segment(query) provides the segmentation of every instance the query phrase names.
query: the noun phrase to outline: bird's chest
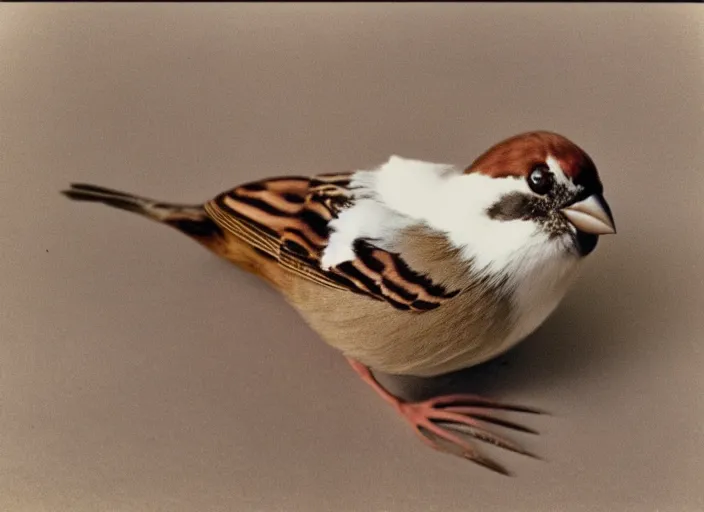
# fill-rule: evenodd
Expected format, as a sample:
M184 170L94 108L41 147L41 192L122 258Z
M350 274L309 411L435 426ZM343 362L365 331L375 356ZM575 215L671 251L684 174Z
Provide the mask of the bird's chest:
M523 273L521 278L516 280L512 290L511 302L512 316L511 327L502 346L502 350L507 350L522 340L533 332L551 315L562 300L577 274L578 269L574 259L562 258L534 266Z

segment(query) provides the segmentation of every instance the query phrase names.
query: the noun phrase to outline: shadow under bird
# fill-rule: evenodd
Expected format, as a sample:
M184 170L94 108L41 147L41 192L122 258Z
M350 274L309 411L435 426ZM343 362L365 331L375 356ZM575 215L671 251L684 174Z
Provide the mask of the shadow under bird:
M560 303L583 261L595 248L600 235L615 233L615 226L594 161L580 147L561 135L546 130L515 135L491 147L466 168L393 156L379 167L346 173L274 177L242 184L198 205L169 204L93 185L75 184L62 193L74 200L100 202L137 213L181 231L216 254L259 277L279 291L326 343L338 349L361 377L410 424L423 441L431 447L463 457L502 474L510 474L503 466L479 452L469 439L474 438L529 456L527 450L490 430L491 424L532 433L531 429L498 417L497 410L538 413L536 409L508 404L473 395L453 394L412 403L393 395L378 382L371 371L423 377L434 376L477 365L503 353L538 328Z

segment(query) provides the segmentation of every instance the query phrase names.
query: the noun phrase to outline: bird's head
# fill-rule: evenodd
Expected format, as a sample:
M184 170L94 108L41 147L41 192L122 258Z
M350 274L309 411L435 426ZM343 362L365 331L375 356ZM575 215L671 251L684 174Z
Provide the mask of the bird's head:
M603 188L596 166L587 153L567 138L552 132L535 131L514 136L491 147L480 156L465 170L465 174L483 175L492 179L493 185L486 188L485 193L489 195L484 214L490 219L499 223L533 222L541 233L547 234L549 239L574 250L576 255L585 256L593 251L600 235L616 233L614 221L609 207L603 196Z

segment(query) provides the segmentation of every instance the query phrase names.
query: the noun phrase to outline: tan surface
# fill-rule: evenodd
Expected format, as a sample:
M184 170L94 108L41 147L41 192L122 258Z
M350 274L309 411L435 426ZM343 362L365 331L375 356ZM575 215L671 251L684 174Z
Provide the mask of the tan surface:
M1 5L0 10L0 373L0 511L288 511L704 511L704 379L703 212L704 10L693 5L403 5L391 6L122 5ZM543 463L488 449L517 474L511 480L421 447L411 432L274 293L175 232L129 214L98 205L72 204L57 193L71 180L82 180L172 200L200 201L238 182L270 175L337 171L379 163L391 154L464 164L498 139L535 127L563 132L588 150L599 165L620 234L602 241L583 276L555 317L504 361L473 372L477 390L551 410L555 417L525 419L542 433L541 437L513 436L549 460Z

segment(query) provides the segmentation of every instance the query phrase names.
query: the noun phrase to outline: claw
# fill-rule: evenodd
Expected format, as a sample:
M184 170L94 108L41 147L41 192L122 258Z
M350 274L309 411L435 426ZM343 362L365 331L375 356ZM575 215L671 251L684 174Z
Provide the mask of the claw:
M459 456L502 475L507 476L513 475L502 465L480 454L467 443L460 438L452 434L432 423L428 425L417 425L415 430L419 433L422 440L432 448L438 451ZM432 434L461 448L461 453L452 452L441 447L437 442L432 440L428 434L422 433L425 431Z
M449 406L448 407L442 408L442 410L459 414L466 415L472 418L486 423L490 423L521 432L539 435L539 432L533 429L517 423L506 420L481 412L477 412L478 408L458 406L459 407Z
M450 421L434 421L434 423L447 429L454 430L468 436L476 439L516 453L536 459L541 458L525 449L519 445L492 433L490 431L482 429L468 423L462 423L452 420Z
M466 456L467 459L486 468L504 476L514 476L505 467L497 463L490 459L477 455L472 457Z
M536 408L513 404L509 404L470 395L458 394L451 394L438 397L430 400L436 408L441 409L456 406L465 406L470 407L494 409L535 414L550 414L545 411Z

